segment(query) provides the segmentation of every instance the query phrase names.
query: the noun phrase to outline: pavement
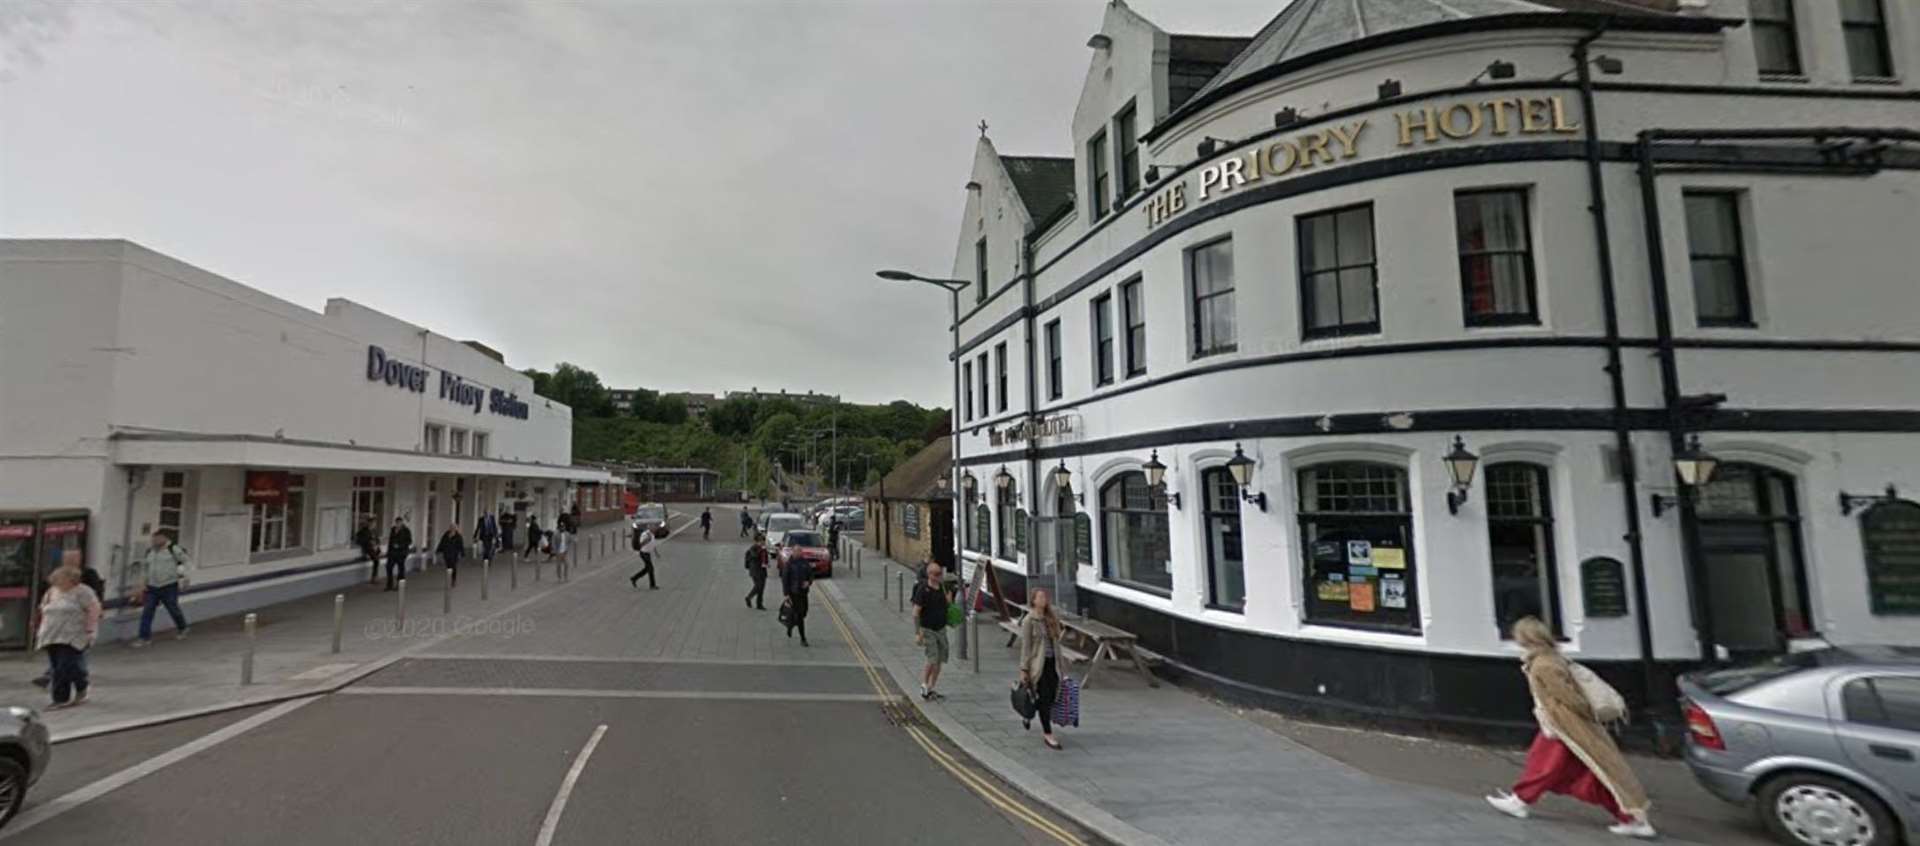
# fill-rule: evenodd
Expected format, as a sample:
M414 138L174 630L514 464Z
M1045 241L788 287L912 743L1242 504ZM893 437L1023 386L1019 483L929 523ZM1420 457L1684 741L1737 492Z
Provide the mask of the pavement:
M990 614L980 615L980 671L956 657L942 672L940 701L912 700L928 721L990 770L1038 800L1115 842L1129 844L1234 844L1257 840L1293 844L1592 844L1621 842L1604 829L1610 820L1596 809L1552 796L1524 822L1491 811L1480 796L1509 783L1519 773L1519 756L1480 754L1474 766L1443 774L1446 764L1463 756L1442 757L1437 746L1406 746L1407 739L1357 733L1346 741L1347 758L1370 765L1367 769L1321 751L1272 727L1292 722L1268 713L1260 720L1176 686L1149 687L1136 673L1116 665L1101 669L1094 688L1082 692L1082 727L1059 730L1065 751L1044 748L1037 729L1025 731L1008 704L1008 690L1016 675L1014 651ZM892 594L900 566L866 549L860 579L836 578L826 590L900 688L914 690L924 659L912 638L912 622ZM1745 835L1731 807L1663 830L1664 842L1723 844ZM1410 767L1426 779L1383 776L1427 754L1433 765ZM1400 743L1398 763L1377 746L1381 742ZM1661 795L1656 793L1655 826L1662 826ZM1682 800L1721 806L1703 794Z
M331 691L261 705L228 698L225 711L62 741L21 815L0 831L0 840L66 845L137 841L146 844L530 843L540 846L605 843L1097 843L1098 839L1025 799L902 716L899 692L868 671L844 629L816 605L807 646L785 636L771 611L745 608L741 544L731 539L702 542L695 527L664 543L656 558L659 590L625 583L636 564L631 554L581 564L567 583L500 596L459 631L408 639L398 650L362 646L355 669L337 674ZM137 695L161 695L159 685L132 689L119 671L101 680L87 709ZM192 637L135 653L140 660L206 647L197 627ZM272 664L276 687L300 661ZM203 656L230 669L235 655L210 651ZM304 618L279 608L295 630ZM320 612L330 633L331 598Z

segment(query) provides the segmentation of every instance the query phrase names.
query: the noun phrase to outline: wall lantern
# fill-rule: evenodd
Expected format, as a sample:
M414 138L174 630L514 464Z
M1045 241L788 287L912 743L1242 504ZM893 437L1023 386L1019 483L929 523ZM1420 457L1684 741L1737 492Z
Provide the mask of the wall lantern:
M1844 516L1850 516L1854 509L1896 500L1900 497L1894 484L1889 484L1882 495L1854 495L1841 491L1839 495L1840 513Z
M1004 490L1008 488L1013 482L1013 478L1006 466L1003 464L996 473L994 478L997 488Z
M1234 456L1225 465L1236 484L1240 488L1243 502L1255 504L1263 513L1267 510L1267 498L1264 491L1248 493L1255 462L1245 456L1240 444L1236 443Z
M1479 461L1479 457L1467 449L1461 436L1456 435L1452 448L1443 458L1453 486L1446 496L1450 514L1457 515L1459 508L1468 502L1471 483Z
M1182 508L1180 494L1167 492L1165 485L1165 474L1168 467L1159 461L1156 450L1151 453L1150 458L1142 467L1145 472L1150 492L1159 494L1176 509Z
M1673 456L1673 464L1681 485L1677 496L1667 496L1656 493L1651 496L1652 516L1659 518L1667 510L1684 502L1693 503L1698 487L1710 483L1719 463L1719 459L1701 448L1698 435L1691 435L1684 447Z
M1053 482L1058 490L1064 493L1076 503L1084 505L1083 493L1075 491L1071 485L1071 472L1065 464L1063 458L1052 473Z
M1398 97L1403 93L1403 87L1401 81L1389 78L1383 81L1378 87L1378 99L1382 100L1386 100Z

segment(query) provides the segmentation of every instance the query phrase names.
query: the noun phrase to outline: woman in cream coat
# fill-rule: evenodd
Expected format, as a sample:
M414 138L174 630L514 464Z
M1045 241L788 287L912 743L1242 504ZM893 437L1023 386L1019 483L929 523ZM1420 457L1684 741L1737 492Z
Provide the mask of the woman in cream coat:
M1043 741L1050 749L1059 750L1063 747L1053 734L1051 712L1059 687L1059 677L1056 664L1062 625L1052 606L1050 594L1044 590L1034 590L1030 599L1030 611L1020 624L1020 681L1033 687L1036 696L1037 714L1043 729ZM1025 724L1030 728L1030 720Z

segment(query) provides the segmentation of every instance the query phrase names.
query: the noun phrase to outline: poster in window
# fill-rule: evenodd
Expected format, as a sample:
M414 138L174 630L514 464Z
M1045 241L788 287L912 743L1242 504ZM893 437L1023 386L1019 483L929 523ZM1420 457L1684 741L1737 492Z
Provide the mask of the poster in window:
M1370 565L1372 561L1372 546L1370 541L1362 540L1348 540L1347 545L1347 563L1351 565Z
M1379 583L1379 598L1381 607L1392 609L1406 609L1407 601L1405 582L1396 578L1386 578Z
M264 471L248 470L245 477L244 500L247 504L282 505L287 501L289 474L284 471Z
M1381 569L1406 569L1405 553L1403 549L1391 547L1375 547L1371 550L1372 556L1372 566Z
M1363 581L1349 583L1349 606L1354 612L1370 613L1376 610L1374 586L1371 582Z
M1343 581L1324 581L1316 583L1316 597L1323 601L1347 601L1349 597L1349 585Z
M1328 563L1340 563L1344 561L1341 545L1337 542L1331 541L1315 541L1312 545L1312 555L1314 561Z

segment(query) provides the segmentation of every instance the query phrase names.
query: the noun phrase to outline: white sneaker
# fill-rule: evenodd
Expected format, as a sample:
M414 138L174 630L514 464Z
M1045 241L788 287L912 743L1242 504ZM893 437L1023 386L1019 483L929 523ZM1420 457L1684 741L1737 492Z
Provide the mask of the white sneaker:
M1528 804L1515 795L1505 791L1501 791L1494 794L1486 795L1485 799L1490 805L1501 812L1518 819L1525 819L1529 817Z
M1608 828L1609 832L1617 835L1645 839L1651 839L1657 836L1655 829L1646 820L1636 820L1634 821L1614 824Z

